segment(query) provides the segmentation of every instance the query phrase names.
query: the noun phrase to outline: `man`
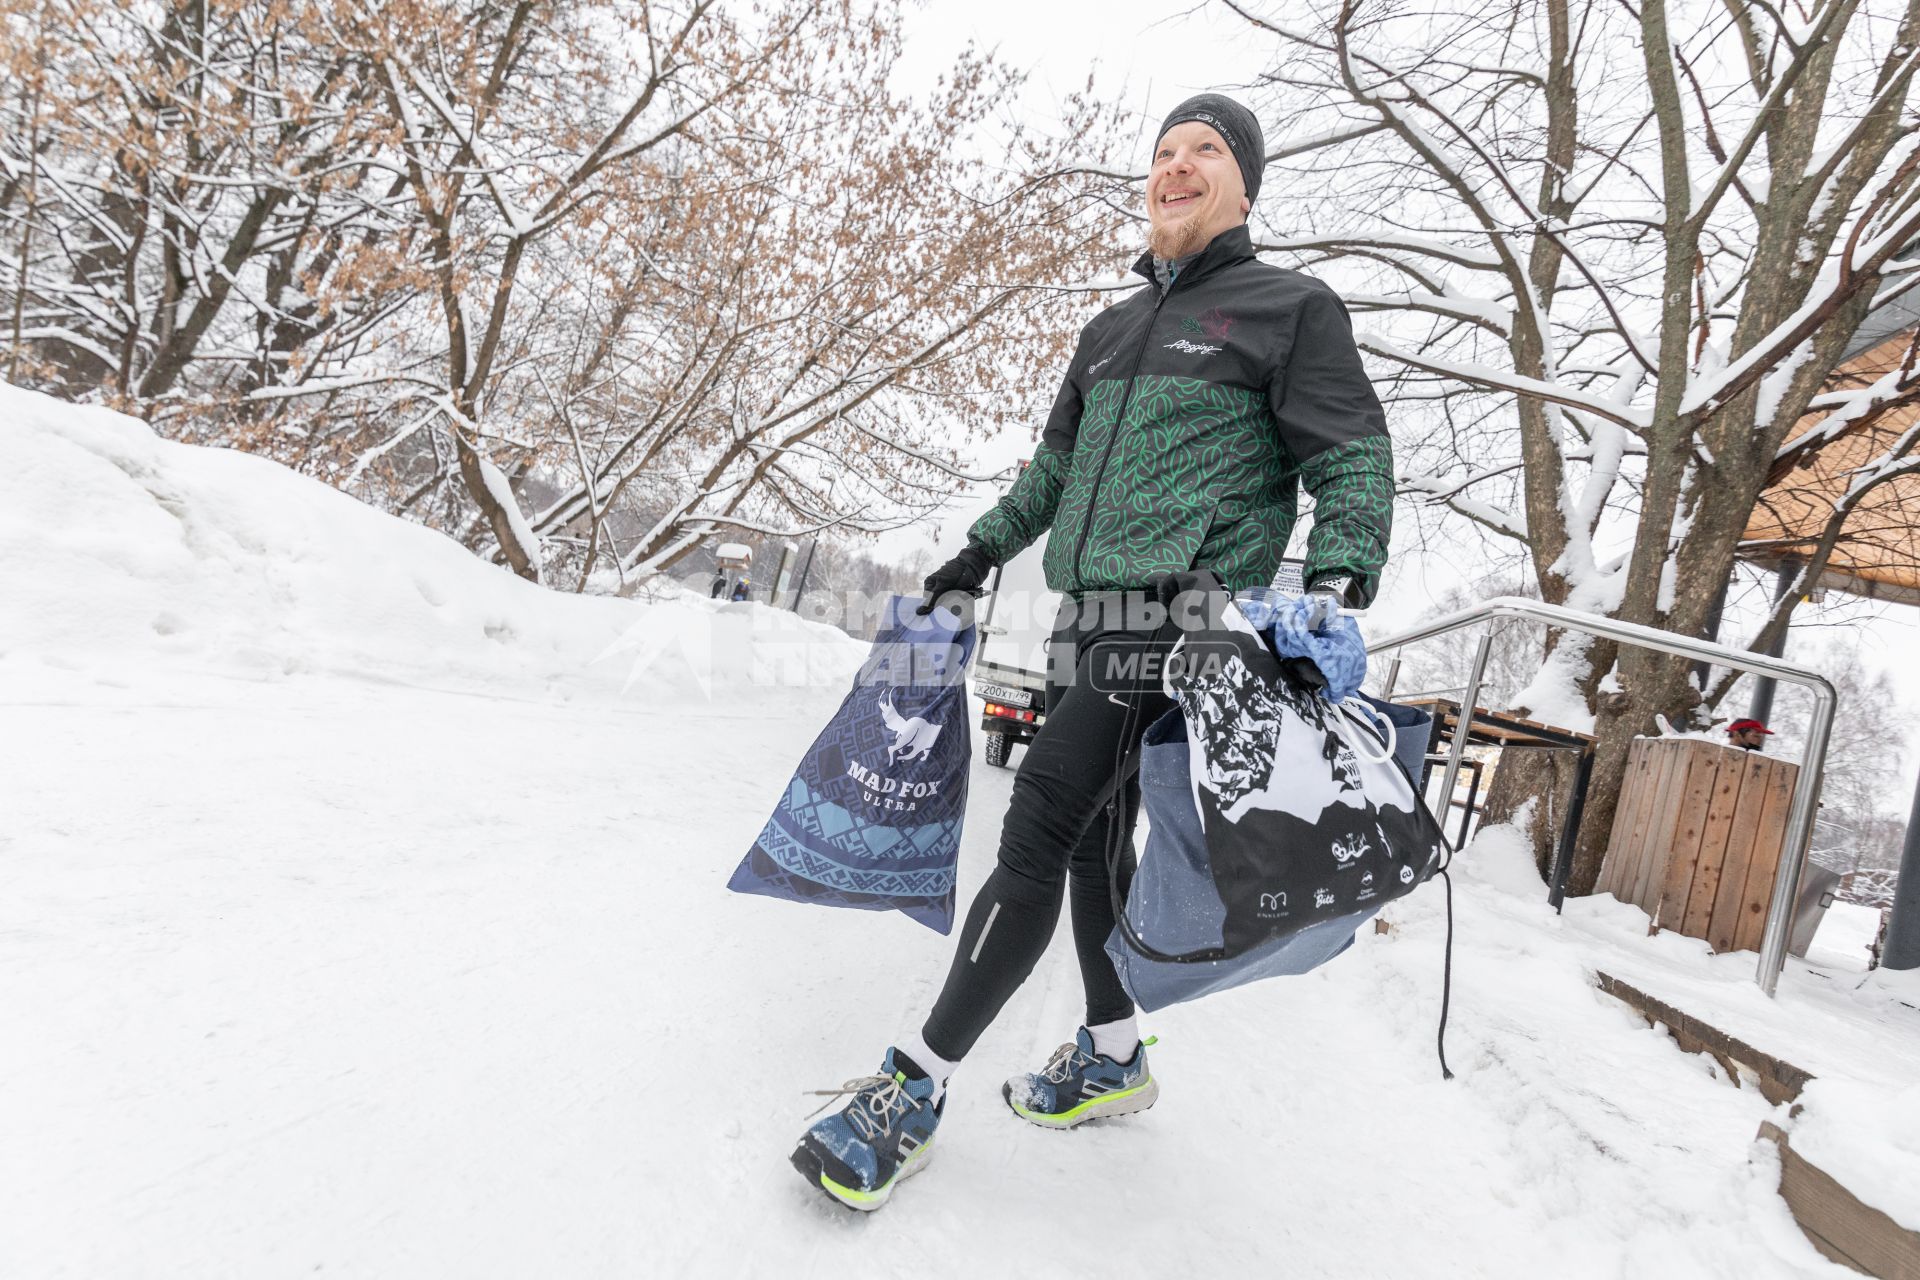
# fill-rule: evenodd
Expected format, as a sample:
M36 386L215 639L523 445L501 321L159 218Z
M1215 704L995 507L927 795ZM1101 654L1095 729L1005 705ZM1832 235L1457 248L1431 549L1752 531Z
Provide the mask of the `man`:
M1765 751L1765 737L1774 733L1757 719L1742 718L1731 721L1726 730L1730 746L1744 750L1757 751Z
M969 546L926 579L923 612L948 592L977 590L991 570L1052 529L1043 561L1048 587L1064 595L1045 721L1017 773L995 869L970 906L946 983L922 1028L887 1051L879 1074L847 1082L850 1104L807 1130L792 1157L805 1178L836 1200L857 1209L879 1208L900 1180L926 1167L949 1075L1041 957L1067 897L1087 1001L1086 1022L1040 1071L1008 1080L1002 1096L1018 1117L1052 1129L1147 1109L1158 1095L1128 997L1102 948L1114 926L1106 853L1112 821L1123 823L1122 891L1133 870L1130 836L1139 801L1137 780L1116 775L1146 727L1171 706L1146 664L1109 660L1165 641L1132 605L1182 571L1211 570L1230 590L1269 584L1289 543L1302 481L1316 500L1305 568L1311 626L1371 600L1386 554L1393 492L1390 441L1338 295L1311 277L1257 261L1245 222L1264 169L1263 133L1250 111L1221 95L1203 94L1177 106L1160 128L1146 190L1150 248L1134 267L1150 284L1085 326L1034 457L997 505L969 529Z

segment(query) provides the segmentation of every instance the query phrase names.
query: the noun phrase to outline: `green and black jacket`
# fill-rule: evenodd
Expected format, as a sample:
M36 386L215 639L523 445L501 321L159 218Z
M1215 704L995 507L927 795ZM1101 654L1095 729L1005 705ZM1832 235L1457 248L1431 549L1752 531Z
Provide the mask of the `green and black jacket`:
M1329 287L1305 274L1259 262L1244 225L1222 233L1160 283L1148 254L1134 266L1152 285L1100 314L1084 329L1033 460L997 505L969 529L969 540L1000 564L1053 529L1042 563L1048 588L1065 593L1135 588L1155 573L1212 568L1235 590L1270 583L1297 521L1297 485L1303 481L1316 503L1305 555L1307 584L1347 577L1349 603L1362 607L1372 599L1387 552L1393 490L1391 445L1382 410L1358 356L1345 306Z

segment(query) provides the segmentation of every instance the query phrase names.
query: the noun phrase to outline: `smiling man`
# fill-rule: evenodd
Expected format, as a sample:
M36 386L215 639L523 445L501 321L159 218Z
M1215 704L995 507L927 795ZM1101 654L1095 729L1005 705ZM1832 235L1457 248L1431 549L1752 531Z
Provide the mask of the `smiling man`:
M1044 722L1017 772L995 868L970 907L946 982L922 1028L885 1052L880 1073L847 1082L851 1103L806 1131L792 1161L816 1188L854 1209L879 1208L900 1180L926 1167L949 1076L1040 959L1067 899L1086 998L1086 1021L1039 1071L1012 1077L1001 1091L1010 1112L1029 1123L1057 1129L1148 1109L1159 1095L1130 1001L1103 949L1114 926L1107 850L1114 820L1127 831L1117 871L1123 890L1134 869L1130 837L1139 802L1138 781L1115 773L1146 727L1170 707L1150 664L1111 660L1168 643L1130 602L1184 570L1210 570L1231 589L1268 585L1289 545L1301 483L1316 499L1305 555L1309 627L1371 599L1386 557L1393 490L1390 439L1338 296L1315 278L1257 261L1245 222L1264 170L1264 136L1254 115L1227 97L1206 93L1179 104L1160 126L1146 189L1149 247L1134 268L1150 285L1094 318L1083 330L1034 458L995 507L969 530L969 545L926 580L924 612L945 593L978 589L990 571L1051 530L1042 562L1049 587L1063 594Z

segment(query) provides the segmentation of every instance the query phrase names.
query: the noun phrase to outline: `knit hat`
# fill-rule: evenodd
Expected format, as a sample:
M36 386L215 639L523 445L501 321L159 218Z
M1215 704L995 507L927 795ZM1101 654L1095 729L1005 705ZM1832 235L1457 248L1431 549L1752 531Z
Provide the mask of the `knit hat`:
M1249 202L1257 197L1265 164L1263 132L1254 114L1239 103L1220 94L1204 93L1190 98L1175 107L1163 122L1155 138L1156 144L1176 124L1189 121L1201 122L1213 128L1229 146L1241 171Z

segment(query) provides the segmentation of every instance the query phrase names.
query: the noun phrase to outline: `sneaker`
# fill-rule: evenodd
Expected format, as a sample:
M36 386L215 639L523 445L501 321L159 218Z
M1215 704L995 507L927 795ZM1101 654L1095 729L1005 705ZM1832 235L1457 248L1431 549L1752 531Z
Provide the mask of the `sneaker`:
M802 1137L790 1159L808 1182L842 1205L862 1212L873 1211L886 1203L898 1183L925 1168L932 1155L931 1142L945 1102L933 1103L934 1081L925 1075L910 1075L905 1068L910 1062L890 1047L879 1074L851 1080L837 1090L820 1091L836 1096L851 1093L853 1098L843 1110L815 1123Z
M1045 1128L1066 1129L1090 1120L1139 1112L1150 1108L1158 1098L1158 1087L1148 1068L1146 1047L1156 1042L1154 1036L1136 1045L1132 1058L1124 1063L1094 1051L1091 1034L1082 1026L1074 1043L1062 1045L1040 1073L1011 1077L1003 1087L1003 1097L1011 1109L1023 1119Z

